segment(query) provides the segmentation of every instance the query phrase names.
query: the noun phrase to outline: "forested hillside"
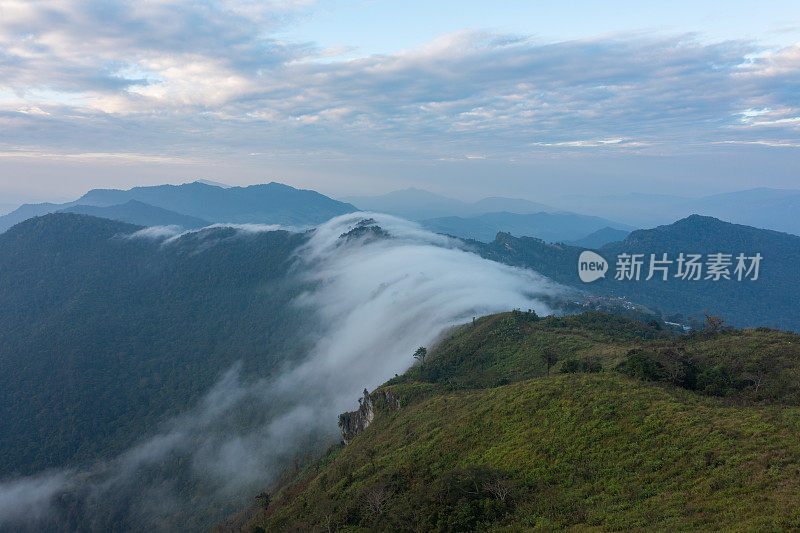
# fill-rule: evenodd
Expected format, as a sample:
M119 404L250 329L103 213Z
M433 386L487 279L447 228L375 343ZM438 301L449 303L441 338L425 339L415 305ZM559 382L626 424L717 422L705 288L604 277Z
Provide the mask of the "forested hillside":
M23 222L0 236L0 476L36 472L49 467L79 464L93 458L112 456L155 429L158 422L187 408L233 363L242 360L244 372L268 375L271 369L302 351L302 339L294 334L302 318L299 309L287 305L297 290L288 277L294 249L305 240L304 236L281 231L245 234L230 228L217 228L187 235L167 244L148 238L130 238L141 227L83 215L53 214Z
M551 530L569 528L676 530L782 530L800 528L800 387L796 378L800 367L800 336L765 329L679 336L645 324L595 313L559 318L516 312L486 317L453 331L415 367L362 398L359 411L341 416L350 444L330 449L326 455L258 496L251 509L217 529L249 531L400 531Z
M701 318L707 313L722 316L728 324L740 327L766 326L800 331L800 318L796 311L796 304L800 299L800 293L796 281L800 271L800 236L723 222L713 218L694 215L671 224L648 230L636 230L620 242L610 243L597 250L610 264L606 276L592 283L582 283L578 277L578 258L583 248L501 233L489 244L471 241L470 246L485 257L516 266L531 268L559 282L574 286L588 293L619 297L659 310L665 317L678 314L675 320L682 321L689 315ZM706 270L699 280L678 279L676 259L681 254L701 254L703 262L713 253L731 254L731 264L728 269L729 279L706 279ZM643 263L639 280L615 279L616 262L619 254L642 254ZM738 280L734 274L735 256L739 253L762 256L757 280L748 279ZM650 253L660 259L665 252L672 263L666 281L658 271L652 279L647 280Z

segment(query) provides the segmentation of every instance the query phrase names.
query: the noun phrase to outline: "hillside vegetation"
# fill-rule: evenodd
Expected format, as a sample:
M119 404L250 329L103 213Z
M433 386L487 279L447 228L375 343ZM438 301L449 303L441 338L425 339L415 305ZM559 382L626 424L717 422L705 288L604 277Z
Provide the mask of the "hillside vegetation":
M123 451L137 438L154 432L160 422L187 409L232 365L241 360L245 374L264 375L302 353L304 347L296 334L298 325L309 321L300 310L287 304L301 289L288 278L296 247L304 242L304 236L283 231L246 234L227 228L214 228L183 236L167 245L151 239L126 237L142 227L84 215L58 213L27 220L0 236L0 477L31 473L52 467L75 466Z
M559 527L580 530L703 530L726 529L767 530L800 528L800 399L797 376L800 369L800 335L764 329L677 336L650 325L595 313L558 318L516 312L490 316L452 331L421 363L360 400L374 415L373 422L346 446L342 445L258 497L251 510L221 528L248 531L396 531L551 530Z

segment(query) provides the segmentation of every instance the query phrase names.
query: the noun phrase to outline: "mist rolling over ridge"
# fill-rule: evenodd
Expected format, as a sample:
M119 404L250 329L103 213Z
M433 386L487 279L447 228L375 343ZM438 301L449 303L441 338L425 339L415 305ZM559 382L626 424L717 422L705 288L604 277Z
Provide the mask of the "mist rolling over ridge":
M360 392L404 371L413 362L412 355L417 346L430 346L446 328L484 314L512 308L531 308L544 314L552 312L539 298L557 296L563 289L534 272L498 264L461 249L457 241L425 231L415 224L385 215L359 213L338 217L309 232L306 242L294 251L293 277L285 281L306 288L288 304L307 312L302 334L309 338L311 348L305 356L262 379L241 376L235 364L192 409L161 425L161 429L116 458L84 468L7 481L0 485L0 509L36 509L38 514L4 514L5 527L45 528L52 524L76 523L100 531L115 524L131 530L144 523L156 529L172 529L182 523L206 524L236 509L259 486L272 480L300 449L318 449L321 443L337 441L336 415L352 407ZM168 234L153 232L161 240Z

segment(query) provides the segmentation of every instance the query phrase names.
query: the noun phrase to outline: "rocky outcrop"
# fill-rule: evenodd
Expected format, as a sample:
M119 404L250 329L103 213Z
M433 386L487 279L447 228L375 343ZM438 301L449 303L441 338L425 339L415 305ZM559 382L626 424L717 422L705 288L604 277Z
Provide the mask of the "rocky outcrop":
M371 394L366 388L363 393L363 397L359 399L359 407L356 411L344 413L339 415L339 426L342 432L342 437L345 444L348 444L365 430L373 420L377 410L383 409L390 411L396 410L400 408L400 404L399 399L388 390L378 389Z
M382 238L389 238L391 235L378 225L374 219L369 218L367 219L362 219L350 230L340 235L340 239L347 241L354 239L364 238L371 241L372 240Z

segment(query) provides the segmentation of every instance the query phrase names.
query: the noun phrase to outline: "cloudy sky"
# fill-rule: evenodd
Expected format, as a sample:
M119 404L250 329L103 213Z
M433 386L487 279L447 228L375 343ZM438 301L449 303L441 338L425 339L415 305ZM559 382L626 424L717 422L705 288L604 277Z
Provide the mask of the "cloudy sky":
M762 186L800 189L800 4L795 0L771 1L516 1L496 2L391 0L209 0L190 2L171 0L0 0L0 203L75 197L88 189L208 179L241 185L275 180L332 194L377 193L413 185L468 200L496 194L548 201L566 193L646 192L697 195Z

